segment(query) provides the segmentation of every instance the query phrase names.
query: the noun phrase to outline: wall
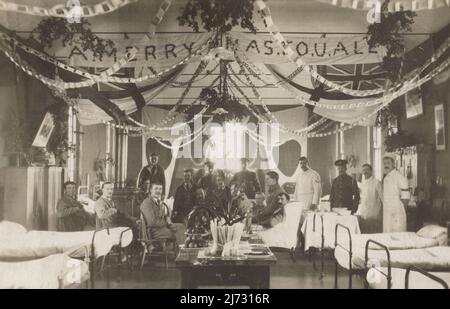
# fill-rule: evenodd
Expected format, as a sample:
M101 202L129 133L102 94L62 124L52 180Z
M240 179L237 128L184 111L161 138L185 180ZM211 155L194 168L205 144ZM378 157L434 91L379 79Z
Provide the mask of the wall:
M336 135L332 135L327 137L315 138L309 138L308 141L307 156L309 161L310 167L319 173L321 177L322 183L322 194L326 195L330 193L331 181L336 175L335 169L333 164L336 159Z
M353 155L357 157L356 167L349 166L348 173L351 174L361 174L361 169L363 164L369 163L368 152L368 148L367 127L358 126L349 130L344 132L344 153L346 157Z
M0 168L5 167L9 165L8 155L5 143L6 135L7 133L4 126L6 121L14 107L17 102L16 91L16 74L13 65L7 60L2 56L0 56L0 65L2 68L2 74L0 74Z
M450 94L449 90L450 86L450 79L439 85L435 85L432 81L422 87L423 114L413 119L406 119L406 114L404 108L404 100L402 99L401 101L403 108L399 124L401 129L413 134L419 143L422 143L435 145L434 106L440 104L444 104L444 106L446 117L446 137L447 147L445 151L435 151L432 160L435 173L435 177L439 176L444 179L444 185L446 189L444 195L445 198L450 198L450 147L449 143L450 129L450 111L449 107L450 99Z
M80 172L80 182L82 185L86 185L86 178L89 173L90 176L90 184L98 184L99 182L95 173L94 168L94 163L97 158L105 159L106 155L106 126L103 124L97 124L99 125L94 125L82 127L82 132L84 132L82 139L82 162Z

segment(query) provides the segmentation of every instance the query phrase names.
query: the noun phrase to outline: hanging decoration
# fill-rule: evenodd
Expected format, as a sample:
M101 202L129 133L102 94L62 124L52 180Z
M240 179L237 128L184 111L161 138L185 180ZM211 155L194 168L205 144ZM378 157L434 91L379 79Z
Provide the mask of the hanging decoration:
M402 87L392 88L386 92L385 96L391 96L392 100L406 93L407 92L420 86L428 80L426 79L417 79L430 65L434 63L443 55L447 52L450 47L450 39L449 37L424 65L410 73L411 79L404 83ZM280 83L281 88L292 95L300 104L323 108L331 110L351 110L359 108L365 108L382 104L384 100L383 96L372 100L362 101L355 103L325 104L305 98L294 92L284 84ZM261 76L267 76L259 68L249 61L245 59L244 61L251 70L254 77L260 79L264 82L269 84L273 84L280 80L271 74L270 77L273 81L262 80Z
M100 74L93 74L66 64L26 45L20 42L16 39L4 33L0 33L0 39L7 43L11 43L28 53L38 57L43 60L48 62L60 68L83 77L90 79L92 81L84 81L77 83L67 83L66 86L61 86L67 89L71 88L84 87L88 84L91 85L97 82L130 83L141 83L154 78L158 78L167 73L189 62L194 57L202 53L207 48L210 43L210 39L197 50L193 51L192 54L181 61L154 74L145 75L137 78L134 78L111 76L115 73L130 62L130 61L135 59L137 49L130 49L129 53L125 57L120 59L109 68L105 70Z
M407 87L412 81L411 79L395 85L389 89L380 88L371 90L353 90L337 84L326 79L318 73L311 67L305 65L300 56L297 55L276 26L272 18L271 13L265 2L261 0L256 0L255 3L264 21L266 27L277 43L283 50L286 57L296 64L300 67L304 66L304 70L312 75L318 82L322 83L332 89L356 97L365 97L393 91L403 87ZM431 59L433 63L437 59Z
M212 0L208 1L202 0L190 0L182 10L182 14L177 17L180 26L188 26L198 33L201 27L208 32L219 29L221 33L229 32L233 27L238 26L253 33L256 33L256 28L253 22L253 0L229 0L225 1L221 0ZM199 26L199 19L201 20L201 24Z
M450 8L450 0L393 0L388 3L387 10L390 12L417 11L424 10L431 10L441 8ZM335 6L344 8L348 8L358 10L371 10L374 6L373 1L363 0L354 0L350 1L346 0L316 0L316 1L329 4Z
M8 54L8 47L3 46L2 50L9 59L28 74L37 78L47 85L51 87L63 89L71 89L91 86L100 80L89 80L73 83L66 83L62 81L56 81L37 73L29 67L26 67L20 64L21 60L15 59L11 54L11 50ZM163 0L156 14L152 19L149 34L143 37L142 41L148 39L155 34L156 28L161 22L170 6L171 6L172 0ZM126 55L115 63L112 67L104 71L99 77L102 79L113 74L134 58L137 51L137 47L132 47ZM87 48L97 50L99 57L104 51L104 44L96 45L96 36L94 36L90 30L82 27L84 30L86 42L85 43ZM63 41L67 40L66 44L70 43L74 37L74 33L58 32L56 29L55 35L51 35L50 38L43 38L46 43L51 45L53 41L63 37ZM54 29L44 22L45 27L43 28L48 30L50 35ZM144 76L140 78L143 81L150 78L149 76ZM132 79L128 79L126 82L130 83ZM156 74L154 75L159 76L163 74L162 71L160 75ZM138 82L137 78L134 82ZM87 73L81 73L81 75L85 74Z
M80 46L83 51L91 51L94 58L101 61L104 55L110 55L116 53L116 49L112 40L102 38L93 33L90 29L91 24L84 18L80 19L80 22L74 23L70 22L67 18L55 17L52 17L41 20L39 23L31 32L30 37L33 38L36 36L37 40L41 43L43 48L51 49L53 45L56 41L60 41L64 47L68 45L71 46L75 45Z
M404 33L411 32L414 21L415 13L411 11L404 11L388 12L388 7L392 0L385 0L381 7L381 19L379 23L373 23L369 25L367 35L370 48L375 49L382 47L386 47L386 54L383 58L382 65L383 70L386 71L391 82L395 83L401 81L403 76L402 70L406 55L404 39Z
M102 1L94 5L81 5L79 0L70 0L63 4L59 4L49 8L21 4L5 1L0 1L0 11L12 12L36 16L47 16L65 18L72 18L76 19L84 17L92 17L110 13L119 9L120 8L140 0L108 0Z

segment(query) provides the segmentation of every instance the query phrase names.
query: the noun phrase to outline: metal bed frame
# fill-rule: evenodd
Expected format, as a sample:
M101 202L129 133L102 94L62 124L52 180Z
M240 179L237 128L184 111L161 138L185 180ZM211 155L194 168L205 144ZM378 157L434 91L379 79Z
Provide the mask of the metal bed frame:
M348 227L342 224L338 223L335 228L335 248L339 247L348 252L349 256L349 267L348 269L342 268L348 271L348 275L349 289L352 289L353 276L356 275L363 274L364 270L358 269L353 269L352 260L353 256L352 245L352 238L350 230ZM347 232L349 241L349 244L348 249L340 244L339 245L338 237L338 233L339 229L343 229ZM336 258L335 259L335 263L334 284L334 288L337 289L338 287L338 274L339 266L340 266Z
M87 254L85 260L89 265L91 289L95 289L95 278L97 274L95 265L96 261L95 252L95 247L94 243L97 232L104 230L106 230L108 235L111 233L109 228L99 230L95 230L93 234L92 239L90 246L90 254ZM112 248L116 247L118 251L118 256L119 262L118 264L119 272L121 271L122 257L123 250L122 243L122 239L125 232L126 232L132 229L128 228L121 232L119 239L119 244ZM103 273L105 266L105 261L106 257L110 255L111 251L100 259L102 259L100 269L98 273ZM109 270L110 266L108 265L106 268L106 274L107 286L109 286Z
M349 289L352 289L353 279L353 275L363 275L368 272L369 250L369 246L371 243L376 245L380 247L385 250L387 255L388 261L388 274L384 274L378 269L373 266L374 269L382 274L388 278L388 288L392 287L391 286L391 270L390 253L388 248L382 244L370 239L367 241L365 249L365 265L364 269L354 269L352 263L353 254L352 239L351 233L349 228L344 225L338 223L335 228L335 248L339 247L348 252L349 260L348 269L342 268L348 271L348 275ZM338 238L338 232L340 228L346 231L349 239L348 248L345 247L339 243ZM334 287L336 290L338 287L338 276L339 264L336 258L335 259ZM367 288L367 283L365 280L365 284Z
M405 289L409 289L409 283L410 275L411 271L417 272L430 279L440 284L445 289L449 289L449 287L447 283L445 281L438 277L434 275L415 266L411 266L407 268L405 276Z
M370 268L371 269L373 269L379 273L387 278L387 289L391 289L392 287L392 278L391 259L390 252L387 246L384 245L376 241L370 239L366 242L365 251L365 268L364 270L366 274L369 271L369 248L371 243L378 246L383 249L386 253L387 257L387 274L386 274L377 268L373 264ZM366 287L368 286L367 281L365 281L366 283Z

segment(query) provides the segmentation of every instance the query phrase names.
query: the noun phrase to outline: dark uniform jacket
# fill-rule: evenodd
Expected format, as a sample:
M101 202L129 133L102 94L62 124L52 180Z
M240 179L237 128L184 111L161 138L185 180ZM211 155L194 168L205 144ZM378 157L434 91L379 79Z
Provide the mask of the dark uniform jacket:
M70 197L65 196L59 200L57 204L57 227L58 231L68 232L75 231L83 231L86 225L90 224L89 219L89 215L85 212L81 203Z
M360 201L360 196L359 189L355 180L350 175L344 174L339 176L333 180L331 189L330 198L330 204L331 208L346 208L354 213L357 209Z
M174 200L172 215L172 222L175 223L184 223L184 222L188 215L192 211L194 204L194 193L197 187L193 184L187 185L183 183L183 184L178 187L175 193Z
M146 180L150 180L151 183L161 183L163 188L163 196L165 196L166 183L165 176L164 168L160 165L159 164L152 166L148 165L143 168L142 169L139 176L139 182L138 180L139 187L143 190L145 190L144 185L144 184Z
M255 173L251 171L245 170L246 171L241 171L235 174L232 179L232 182L236 182L237 184L241 186L243 185L245 188L245 192L248 198L250 199L254 199L255 197L255 193L257 192L261 192L261 187L259 182Z
M283 220L284 216L284 208L280 208L280 204L278 202L277 198L280 193L284 192L278 183L270 187L268 191L268 195L266 199L266 206L258 213L254 216L253 221L254 223L259 224L270 227L275 225L279 223Z

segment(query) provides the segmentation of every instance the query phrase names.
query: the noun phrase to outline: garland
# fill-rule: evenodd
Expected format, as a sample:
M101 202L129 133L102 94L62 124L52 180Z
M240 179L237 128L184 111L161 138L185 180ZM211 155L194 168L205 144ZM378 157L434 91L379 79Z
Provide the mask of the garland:
M44 78L41 74L44 83L53 87L64 89L87 87L92 85L99 81L119 82L128 83L136 83L144 81L151 78L157 77L169 71L174 68L170 68L153 76L147 75L136 79L128 78L108 77L117 71L127 63L134 58L137 51L137 47L133 47L123 58L118 61L110 68L101 74L100 74L98 79L93 75L74 68L72 68L53 59L42 53L35 51L37 56L43 57L41 59L46 60L67 70L80 75L89 77L94 80L75 83L67 83L60 81L55 82L48 78ZM142 40L151 38L156 32L156 27L160 24L164 17L172 2L172 0L163 0L163 1L154 17L152 18L150 35L144 36ZM188 57L179 64L187 62L191 57ZM31 53L33 50L27 46L22 44L21 47L29 48ZM53 37L49 42L58 38ZM35 72L34 75L41 75ZM17 65L17 61L13 61L16 65ZM12 57L7 55L9 59ZM85 30L89 32L91 30Z
M246 29L256 34L256 28L253 23L253 0L189 0L185 7L183 9L181 15L177 17L180 26L189 26L196 32L200 31L199 19L201 20L203 29L209 32L217 29L221 33L229 32L234 27L239 25L241 28Z
M383 58L382 67L388 73L388 77L393 83L400 81L402 76L402 71L405 59L405 47L403 37L403 32L412 32L412 26L416 13L409 11L394 12L392 13L386 12L388 6L391 2L390 0L386 0L381 7L382 12L381 17L381 22L370 24L368 28L368 44L371 49L375 49L379 47L386 47L386 54Z
M305 71L309 72L315 79L324 84L330 88L355 97L363 97L375 95L385 92L389 92L396 91L408 85L412 82L412 79L403 83L403 85L395 85L389 89L384 89L380 88L372 90L352 90L340 85L339 85L324 78L311 67L306 65L298 55L297 57L289 44L274 23L269 9L263 0L256 0L255 3L264 21L266 27L286 56L299 67L304 67ZM414 89L412 88L408 90Z
M66 5L62 4L56 5L50 8L39 7L13 3L12 2L0 1L0 11L12 12L26 14L36 16L45 16L67 18L71 18L92 17L110 13L120 8L140 0L106 0L94 5L80 5L79 1L75 0L69 0Z
M125 56L124 58L120 59L111 67L104 71L99 75L89 73L66 64L59 61L18 41L18 40L3 33L0 33L0 38L4 40L10 40L18 47L29 53L38 57L42 60L46 61L58 67L70 72L90 79L92 81L84 81L76 83L64 83L59 87L65 89L87 87L85 86L90 86L98 82L131 83L139 83L144 82L150 79L157 78L169 72L186 63L196 56L202 53L204 49L208 46L211 40L210 39L196 51L179 62L161 71L151 75L147 75L137 78L127 78L112 76L111 75L118 71L134 58L137 52L137 48L132 48Z
M369 107L378 105L383 103L384 99L383 97L374 100L362 102L354 103L332 104L326 104L310 100L299 95L284 85L281 85L284 90L292 95L300 104L305 105L305 104L317 107L333 110L344 110ZM387 95L391 96L392 100L402 95L407 92L420 86L427 81L419 82L415 79L424 72L424 70L439 59L450 47L450 38L448 38L431 58L420 68L411 73L413 78L404 84L404 86L394 91L394 93L388 93ZM260 79L259 75L264 75L259 68L254 65L250 62L245 62L248 66L252 68L255 77ZM271 79L278 80L275 76L271 75ZM258 70L258 74L254 72Z
M391 1L387 7L387 11L392 12L415 11L424 10L430 10L438 8L443 8L450 7L450 0L394 0L396 1ZM373 8L371 4L366 0L354 0L350 1L342 0L315 0L317 1L340 7L345 8L349 8L357 10L367 10Z

